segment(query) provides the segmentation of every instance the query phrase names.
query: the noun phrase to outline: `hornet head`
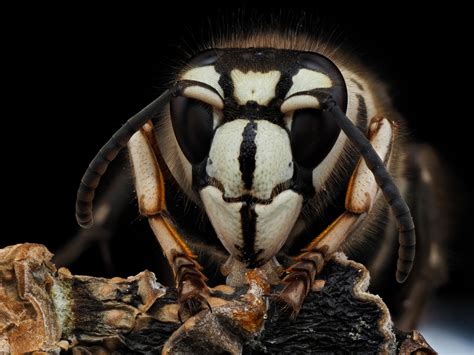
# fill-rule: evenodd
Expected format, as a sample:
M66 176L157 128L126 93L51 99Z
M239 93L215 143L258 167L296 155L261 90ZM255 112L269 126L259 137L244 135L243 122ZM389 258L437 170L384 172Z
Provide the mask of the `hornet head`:
M343 77L337 67L325 57L314 53L264 48L244 49L220 49L203 52L191 60L188 67L178 79L187 84L182 96L172 98L170 106L173 130L182 153L192 166L192 187L199 195L209 218L221 241L230 254L250 267L258 267L276 255L285 242L301 211L304 201L315 193L312 172L330 152L340 133L340 128L325 111L314 109L315 96L310 95L313 90L327 91L344 111L347 105L347 93Z

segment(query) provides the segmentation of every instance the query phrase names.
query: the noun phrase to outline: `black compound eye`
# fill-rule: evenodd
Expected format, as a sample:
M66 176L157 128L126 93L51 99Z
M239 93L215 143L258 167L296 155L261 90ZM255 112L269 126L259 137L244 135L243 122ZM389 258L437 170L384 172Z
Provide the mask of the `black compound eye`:
M305 68L319 72L328 75L331 79L333 86L326 90L330 93L337 103L341 110L345 112L347 108L347 89L344 78L338 67L329 59L319 54L315 53L304 52L299 55L297 60L299 65Z
M176 138L181 149L188 160L193 165L202 162L208 155L213 135L213 109L210 105L198 100L179 96L171 100L170 107L172 123L173 128Z
M209 49L199 53L189 60L187 64L192 67L196 66L197 67L211 65L215 64L216 62L222 54L222 50L216 49Z
M340 132L340 128L327 112L321 110L311 109L303 109L294 111L293 116L290 135L291 139L291 144L294 160L300 165L306 168L314 169L327 155L334 145Z

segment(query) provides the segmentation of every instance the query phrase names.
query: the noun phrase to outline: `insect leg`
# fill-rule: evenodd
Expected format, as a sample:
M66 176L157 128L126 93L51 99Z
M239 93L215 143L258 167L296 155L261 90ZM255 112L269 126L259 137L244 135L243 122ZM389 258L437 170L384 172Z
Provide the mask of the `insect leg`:
M313 282L322 269L325 262L339 249L341 245L365 217L374 204L379 188L372 173L362 158L361 158L351 178L347 192L345 205L346 211L310 243L307 247L303 249L301 254L295 258L296 263L287 270L287 276L282 280L286 285L277 298L292 308L293 316L298 314L305 297L311 289ZM386 166L390 156L393 139L393 126L386 118L374 117L371 122L369 134L370 143Z
M205 297L207 293L206 278L200 271L201 267L190 250L177 231L171 217L166 211L165 190L164 178L157 159L159 153L152 124L149 122L139 131L134 134L128 143L128 147L135 179L135 186L141 215L148 217L150 225L173 271L179 295L179 300L184 310L192 313L200 308L203 304L207 304Z

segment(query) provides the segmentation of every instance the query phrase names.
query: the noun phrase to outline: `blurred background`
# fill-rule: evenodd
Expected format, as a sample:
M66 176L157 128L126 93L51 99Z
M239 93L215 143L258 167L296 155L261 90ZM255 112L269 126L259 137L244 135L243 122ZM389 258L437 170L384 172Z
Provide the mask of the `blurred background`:
M4 141L13 137L3 148L7 216L4 216L4 231L0 237L0 247L21 242L44 243L53 253L62 252L65 258L61 260L73 273L106 276L129 276L146 269L158 272L163 269L161 253L145 221L139 218L136 202L129 198L123 214L117 216L117 232L104 242L85 242L79 237L74 212L76 190L87 165L101 146L122 123L156 97L166 85L171 69L180 63L176 61L208 35L209 24L224 23L233 16L242 16L237 10L185 9L186 5L171 6L165 11L146 10L138 14L130 12L118 16L113 8L103 13L93 9L51 9L50 16L45 8L19 16L9 33L15 34L6 39L3 52L8 64L3 66L4 76L14 80L7 88L15 109L13 114L4 115ZM468 128L470 99L465 96L462 84L467 81L466 62L459 41L463 31L445 8L413 9L391 3L379 8L346 8L342 3L280 11L288 18L306 18L336 43L348 48L388 83L396 108L407 118L412 137L419 141L433 144L443 160L445 172L452 176L455 187L450 203L455 206L456 221L448 251L449 279L429 305L421 326L429 342L442 353L474 353L473 268L474 235L471 228L473 189L468 171L472 162L471 132ZM113 172L124 175L123 188L132 191L125 159L116 165ZM246 7L243 16L258 14L264 22L269 12L280 13L275 9Z

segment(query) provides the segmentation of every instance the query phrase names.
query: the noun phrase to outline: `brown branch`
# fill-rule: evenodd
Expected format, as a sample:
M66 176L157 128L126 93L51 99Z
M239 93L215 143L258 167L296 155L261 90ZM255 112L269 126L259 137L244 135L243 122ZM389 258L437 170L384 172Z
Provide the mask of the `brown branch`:
M328 264L315 287L319 289L310 293L297 319L293 321L276 305L268 301L269 286L257 269L246 274L249 287L234 289L226 285L213 288L209 300L212 311L206 309L182 323L178 321L175 289L165 289L157 282L153 273L146 271L127 279L117 278L109 279L85 276L73 276L65 267L57 270L51 262L52 255L44 246L36 244L18 244L0 250L0 353L19 353L39 351L58 353L63 349L76 353L107 353L111 352L136 353L159 353L170 354L183 352L200 353L260 353L377 352L409 354L417 352L430 354L434 352L418 332L404 333L392 329L388 310L380 298L366 292L368 284L368 273L362 265L348 261L340 254Z

